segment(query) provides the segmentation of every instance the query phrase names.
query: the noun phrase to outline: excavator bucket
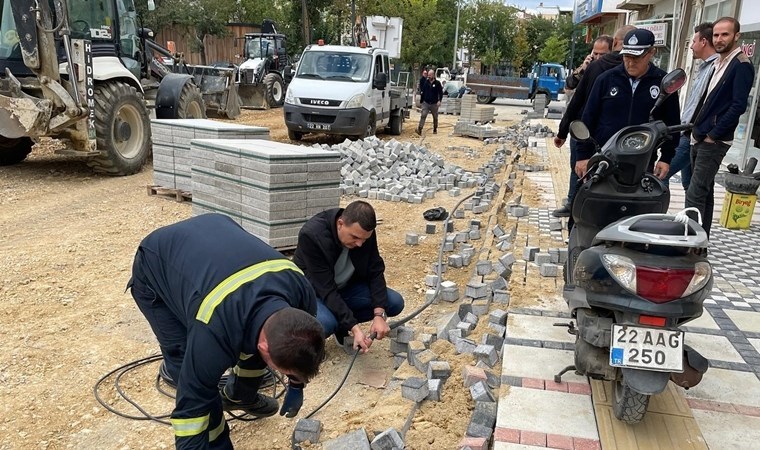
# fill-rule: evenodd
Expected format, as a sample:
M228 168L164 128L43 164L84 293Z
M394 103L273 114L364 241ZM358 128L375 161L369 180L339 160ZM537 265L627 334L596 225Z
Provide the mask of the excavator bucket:
M200 88L206 107L208 113L230 119L236 119L240 114L240 104L237 92L237 85L234 80L235 74L234 69L208 66L187 66L193 77L196 84Z
M44 135L48 130L48 125L50 121L52 110L52 102L46 99L42 99L30 96L21 91L21 86L17 79L8 71L6 73L7 79L0 81L4 86L0 91L10 92L11 96L0 95L0 135L9 138L15 138Z
M263 82L255 85L249 84L240 84L238 88L238 92L240 99L240 106L247 109L268 109L269 105L266 98L266 88Z

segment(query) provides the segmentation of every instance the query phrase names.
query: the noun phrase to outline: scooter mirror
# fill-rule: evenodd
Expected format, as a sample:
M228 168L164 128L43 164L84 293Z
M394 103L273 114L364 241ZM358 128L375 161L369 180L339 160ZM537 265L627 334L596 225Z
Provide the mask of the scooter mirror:
M670 72L664 76L661 82L661 91L668 95L672 94L676 92L685 84L687 77L686 72L682 69L678 68Z
M579 141L585 141L590 139L590 132L587 127L581 120L576 120L570 123L570 133L573 138Z

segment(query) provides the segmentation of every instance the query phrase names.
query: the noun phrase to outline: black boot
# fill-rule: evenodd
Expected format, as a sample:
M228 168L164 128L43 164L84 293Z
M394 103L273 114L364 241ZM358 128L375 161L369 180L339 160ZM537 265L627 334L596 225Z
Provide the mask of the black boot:
M555 209L551 214L555 217L561 218L566 217L570 217L571 213L569 206L566 204L561 207L562 208Z
M277 400L271 397L260 394L256 394L255 398L251 401L245 402L232 400L226 395L224 387L220 393L222 398L223 410L226 411L243 411L248 414L258 418L270 417L278 411L279 406Z

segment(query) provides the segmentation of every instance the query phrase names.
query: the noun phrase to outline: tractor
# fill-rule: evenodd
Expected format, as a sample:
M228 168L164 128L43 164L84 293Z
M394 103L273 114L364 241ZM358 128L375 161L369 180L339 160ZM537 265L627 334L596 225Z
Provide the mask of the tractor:
M168 53L151 40L153 32L140 26L133 0L0 0L0 166L20 163L29 155L35 142L44 137L59 139L67 145L57 153L87 157L86 163L96 172L118 176L136 173L142 168L152 150L149 108L154 108L157 118L201 118L206 116L203 94L195 82L197 75L181 72L181 61L168 67L155 58L155 52ZM153 0L148 0L149 9L154 9Z
M277 33L274 23L269 20L265 20L262 25L260 33L245 33L244 58L238 69L238 90L241 106L245 108L264 109L282 106L287 86L292 77L292 63L287 53L285 42L287 36Z

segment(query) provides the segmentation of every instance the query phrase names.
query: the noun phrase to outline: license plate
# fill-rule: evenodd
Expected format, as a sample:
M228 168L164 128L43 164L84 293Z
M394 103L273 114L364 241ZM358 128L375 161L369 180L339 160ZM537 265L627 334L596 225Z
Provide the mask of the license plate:
M329 130L331 129L331 125L329 124L311 123L307 123L307 128L311 129L322 130Z
M683 372L683 347L684 335L683 331L640 327L634 326L613 324L612 333L612 339L610 351L610 366L644 369L654 371Z

